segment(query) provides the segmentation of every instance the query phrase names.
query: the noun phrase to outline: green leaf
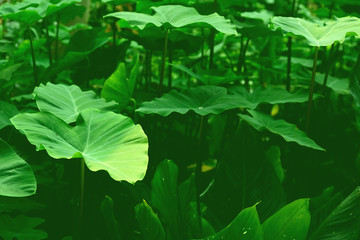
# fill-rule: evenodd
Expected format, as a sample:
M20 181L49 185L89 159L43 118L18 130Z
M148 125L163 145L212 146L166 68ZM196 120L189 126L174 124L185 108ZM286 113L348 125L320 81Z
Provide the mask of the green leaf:
M140 226L141 232L141 234L144 240L165 240L165 232L161 223L158 217L153 211L149 205L144 201L141 203L135 206L135 214L137 220Z
M180 236L185 233L180 231L180 222L179 217L180 215L178 206L179 206L177 181L178 175L178 169L176 165L173 161L169 160L165 160L160 163L156 169L154 176L151 183L151 199L153 207L158 211L161 220L165 228L166 236L173 240L178 239L184 239Z
M47 81L58 74L62 71L71 67L85 58L91 53L105 44L109 41L109 37L101 30L95 29L83 29L85 30L80 30L75 33L71 38L68 46L66 50L65 54L57 63L46 69L46 70L41 77L45 83Z
M88 108L95 108L103 111L113 109L117 105L113 102L107 102L103 99L97 99L96 95L93 91L89 91L83 92L78 86L74 85L68 86L61 84L53 84L49 82L45 85L42 84L38 87L35 88L34 93L37 105L40 111L49 112L53 114L67 123L75 122L81 111Z
M305 133L297 128L296 125L288 123L284 120L274 120L271 116L252 110L247 111L253 116L251 117L247 115L237 114L246 121L258 131L266 129L274 133L279 135L289 142L295 142L300 145L319 150L326 151L309 138L307 136Z
M263 224L263 232L264 240L278 240L289 239L305 240L307 235L310 224L310 218L311 218L309 210L309 199L299 199L281 208L278 212L277 212L266 220Z
M280 148L277 146L271 146L266 152L266 156L269 161L273 167L276 174L278 178L281 183L284 181L285 175L283 167L282 168L281 155Z
M262 88L262 87L254 89L253 93L249 93L244 87L235 87L230 90L230 92L242 101L246 101L249 108L254 109L261 103L280 104L285 103L289 103L304 102L308 101L308 92L303 91L301 90L294 93L290 93L284 89L278 88ZM314 94L314 99L320 95Z
M214 28L220 32L227 34L236 34L235 28L230 22L223 17L215 13L208 15L200 15L195 8L182 6L183 5L165 5L157 7L151 7L155 12L154 16L141 13L133 12L117 12L108 14L104 17L114 17L126 20L131 26L135 26L142 30L149 24L152 24L158 27L172 28L191 27L202 27L200 28L210 27Z
M18 112L17 108L13 105L3 101L0 101L0 129L1 129L7 126L11 125L10 118L18 114Z
M260 222L256 208L256 204L255 206L243 209L237 216L226 228L215 234L202 239L205 240L211 239L218 240L223 240L221 239L228 240L263 240L262 234L262 230Z
M18 156L10 146L4 141L0 139L0 195L4 196L13 197L23 197L33 195L36 191L37 186L35 177L33 172L31 168L22 158Z
M48 236L46 232L42 230L36 229L35 228L46 220L39 218L32 218L22 215L17 216L13 218L6 214L3 215L0 215L0 236L5 240L11 240L15 239L20 240L38 240L47 239Z
M275 17L272 19L273 27L276 28L281 28L284 35L288 35L289 32L295 35L303 36L307 41L309 45L314 46L330 46L335 42L344 43L345 37L349 34L354 34L360 38L360 19L355 17L350 17L336 18L326 22L324 26L299 18L287 17Z
M349 94L349 82L350 82L348 78L340 78L334 77L329 75L327 81L326 86L333 90L335 92L339 94ZM317 73L315 79L315 81L319 84L323 85L324 79L325 74L319 73Z
M120 63L117 68L107 80L105 81L104 86L101 92L101 97L109 101L114 100L119 104L121 110L128 104L133 94L135 88L136 82L139 72L139 59L137 56L135 63L130 72L129 77L126 72L126 68L124 63Z
M311 235L309 239L313 240L338 239L358 239L360 232L360 227L359 229L360 221L360 187L357 187L345 200L341 202L321 224L315 232Z
M104 218L103 217L104 220L110 236L110 239L108 240L121 240L122 238L119 231L119 224L116 220L114 216L114 210L113 201L109 196L105 196L104 200L101 203L100 209L102 214Z
M75 127L71 127L61 120L50 113L45 112L35 113L21 113L12 118L11 121L16 128L25 134L29 141L39 150L45 149L51 157L58 159L61 158L84 158L86 164L91 171L107 170L112 178L118 181L124 180L133 183L143 178L147 168L148 158L147 153L148 147L147 138L140 125L134 125L130 119L122 115L111 112L102 112L96 109L84 109L80 114Z
M148 114L152 113L157 114L164 116L168 116L170 113L175 112L182 114L184 114L191 110L200 115L214 114L218 114L226 110L232 109L242 105L232 97L227 94L226 88L213 86L200 86L198 87L189 89L181 93L175 90L170 91L169 93L165 94L160 98L157 98L150 102L146 102L141 105L136 111Z

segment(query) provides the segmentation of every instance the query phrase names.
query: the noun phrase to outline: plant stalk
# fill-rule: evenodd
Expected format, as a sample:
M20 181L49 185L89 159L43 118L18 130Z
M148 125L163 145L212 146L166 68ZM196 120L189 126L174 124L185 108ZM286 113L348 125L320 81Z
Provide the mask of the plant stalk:
M45 19L45 24L46 38L47 42L48 54L49 62L50 66L51 66L53 62L52 60L51 45L48 26L48 21L49 20Z
M82 239L83 221L83 217L84 193L84 181L85 175L84 177L85 169L85 165L84 158L81 158L80 165L80 195L79 212L79 239Z
M30 26L27 26L28 30L30 45L32 57L33 70L34 78L34 85L37 86L38 84L37 72L36 67L35 53L34 52L33 42Z
M116 25L116 19L115 17L111 25L112 29L113 37L113 47L116 47L116 30L117 32ZM116 7L114 4L113 8L113 12L116 12Z
M164 80L165 71L165 67L167 52L168 39L169 29L166 29L164 43L164 47L162 61L161 68L160 79L160 83L159 87L160 91L161 92Z
M196 167L195 173L196 191L196 197L197 209L198 221L200 229L202 229L201 219L201 215L200 194L201 194L200 189L200 178L202 171L202 165L203 161L202 156L203 156L202 152L202 148L204 135L204 121L206 121L206 117L202 116L201 115L200 122L199 133L198 152Z
M172 72L173 66L172 68L173 58L173 45L171 41L169 41L169 57L168 74L168 88L171 89L172 83Z
M291 66L292 50L292 37L288 37L288 41L287 46L288 44L287 61L287 74L286 85L286 89L289 93L290 92L291 82L291 75L290 77L291 71Z
M210 39L209 46L210 50L209 63L209 70L213 69L214 63L214 53L215 37L215 29L211 29Z
M319 47L317 47L319 46L315 47L315 51L313 63L312 75L311 79L309 95L308 104L307 114L306 121L306 132L308 132L310 123L311 111L312 104L313 98L314 87L315 83L316 69L318 55Z
M58 51L59 45L59 36L60 20L60 14L57 14L57 24L56 28L55 43L55 60L57 63L58 59L58 53L59 49Z

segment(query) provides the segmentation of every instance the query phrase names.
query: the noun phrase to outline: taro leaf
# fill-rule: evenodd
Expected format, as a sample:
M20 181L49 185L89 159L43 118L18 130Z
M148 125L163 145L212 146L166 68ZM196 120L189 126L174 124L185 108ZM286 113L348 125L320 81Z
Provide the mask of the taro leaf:
M244 99L248 102L249 108L254 109L261 103L279 104L284 103L289 103L304 102L308 101L308 93L304 91L298 91L294 93L290 93L284 89L276 88L256 88L253 93L249 93L244 87L237 87L230 89L230 93L232 93L240 99ZM319 95L315 93L314 98L319 97Z
M125 63L120 63L115 71L109 78L105 81L104 86L101 92L101 97L109 101L114 100L119 104L121 110L128 104L132 96L134 91L138 73L139 73L139 60L138 56L128 78L126 71Z
M173 67L182 71L188 74L192 77L199 80L204 84L209 85L217 85L229 83L238 80L242 79L242 77L236 75L233 71L229 70L224 74L220 74L204 73L196 74L186 67L182 65L172 65Z
M232 97L228 95L226 88L213 86L201 86L187 90L182 94L175 90L163 95L161 98L157 98L150 102L146 102L141 105L136 111L148 114L152 113L157 114L164 116L168 116L170 113L175 112L182 114L184 114L191 110L200 115L214 114L218 114L226 110L232 109L241 106L243 104ZM243 103L246 105L247 103Z
M3 79L7 81L11 80L14 73L16 73L19 68L24 64L20 63L17 63L19 64L14 64L5 68L0 71L0 79Z
M360 187L357 187L346 199L339 204L321 224L317 230L313 233L309 239L313 240L338 239L358 239L360 232Z
M309 45L314 46L327 46L332 45L335 41L340 43L344 42L345 38L348 34L354 34L360 38L360 19L355 17L350 17L336 18L329 21L323 26L317 24L300 18L286 17L274 17L272 20L273 28L281 28L284 35L288 35L289 32L295 35L303 36L307 41Z
M205 240L209 239L220 240L225 239L238 240L247 240L245 239L252 240L263 240L262 234L262 230L260 222L256 208L256 206L243 209L237 216L226 228L215 234L202 239Z
M113 201L109 196L105 196L105 197L101 204L100 209L103 216L103 221L104 219L109 235L110 235L110 239L108 240L121 240L122 238L119 231L119 224L116 220L114 216L114 210Z
M39 218L33 218L22 215L17 216L13 218L6 214L3 215L0 215L0 235L1 239L6 240L15 240L13 239L22 240L38 240L47 239L48 236L46 232L42 230L36 229L35 228L46 220Z
M273 119L271 116L252 110L247 111L253 116L251 117L247 115L239 114L238 115L252 126L259 131L266 129L282 137L289 142L295 142L300 145L319 150L326 151L309 138L307 136L304 132L300 130L293 124L291 124L282 119L278 120Z
M47 206L36 201L30 198L9 197L0 197L0 213L5 212L10 212L15 210L19 212L27 212L31 210L38 210L45 209Z
M169 160L165 160L160 163L156 169L154 176L151 183L152 188L151 193L151 198L153 207L157 210L166 232L167 238L175 240L178 239L183 239L180 234L185 234L180 231L180 221L179 217L180 215L178 206L179 206L177 181L178 175L178 169L176 165L173 161Z
M277 146L271 146L266 152L266 158L268 159L270 163L273 167L276 174L278 178L281 183L284 181L285 175L283 167L282 168L281 155L280 148Z
M202 27L200 28L210 27L214 28L220 32L227 34L236 34L235 28L230 22L223 17L215 13L208 15L200 15L195 8L182 6L183 5L164 5L157 7L151 7L155 11L155 15L149 15L141 13L133 12L119 12L107 14L105 17L114 17L126 20L131 26L135 26L142 30L149 24L159 27L163 26L170 29L174 28L189 27Z
M17 155L11 147L4 141L0 139L0 196L17 197L23 197L33 195L36 191L36 180L33 172L31 168L21 157Z
M347 78L337 78L329 75L328 77L326 86L333 90L335 92L339 94L349 94L349 79ZM324 79L325 74L321 73L317 73L315 79L315 81L319 84L323 85ZM307 78L310 79L310 78L311 77Z
M53 84L48 82L46 86L42 84L34 89L34 94L36 101L36 103L40 111L49 112L53 114L67 123L75 122L78 116L82 110L89 108L95 108L101 110L108 110L112 109L116 106L114 102L107 102L103 99L97 99L96 95L93 91L89 91L83 92L78 86L74 85L68 86L61 84Z
M56 14L60 12L65 12L69 6L73 5L77 3L81 3L81 0L62 0L55 4L50 4L48 0L42 0L43 3L44 1L47 5L48 4L46 11L46 15L47 17L51 15ZM65 13L68 14L68 13L69 12Z
M63 121L52 114L47 112L29 113L21 113L12 118L11 121L16 128L25 134L29 141L39 150L45 149L50 156L57 159L62 158L84 158L86 164L91 171L107 170L112 178L118 181L124 180L133 183L143 178L146 172L148 160L147 151L148 149L147 138L140 125L136 125L128 118L122 115L111 112L102 112L96 109L86 109L81 111L75 127L71 127Z
M34 8L31 3L30 4L29 1L22 3L11 4L9 3L5 3L0 6L0 17L23 23L27 25L30 25L36 22L41 19L42 16L39 13L38 9ZM27 8L25 9L22 8Z
M165 232L163 227L158 217L154 212L150 206L144 201L141 203L135 206L135 215L138 222L140 226L141 231L142 239L147 240L165 240Z
M80 30L75 33L71 38L66 52L64 57L60 59L57 63L47 69L42 76L42 79L46 80L46 81L56 75L62 71L71 67L85 58L91 53L105 44L109 41L109 37L100 30L92 29L83 29L85 30Z
M0 101L0 129L1 129L7 126L11 125L10 118L11 118L17 114L18 114L18 111L16 107L15 106L3 101Z
M298 199L282 208L273 215L266 220L263 224L263 232L264 240L277 240L290 239L305 240L307 235L310 224L310 218L311 218L309 210L309 199Z
M352 73L350 77L350 82L349 86L350 92L354 99L356 106L359 107L360 105L360 54L358 58L358 59L355 65L354 65Z

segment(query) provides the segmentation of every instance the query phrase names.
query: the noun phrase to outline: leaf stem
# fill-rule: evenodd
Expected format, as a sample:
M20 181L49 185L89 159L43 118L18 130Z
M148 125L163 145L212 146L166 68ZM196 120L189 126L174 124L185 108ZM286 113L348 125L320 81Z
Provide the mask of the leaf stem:
M82 239L83 220L83 213L84 195L84 181L85 175L84 177L85 169L85 165L84 158L81 158L80 165L80 196L79 213L79 239Z
M30 26L27 26L29 37L31 51L32 57L33 70L34 78L34 85L37 86L38 84L37 74L36 65L35 55L34 51L33 42Z
M291 82L291 75L290 77L291 71L291 66L292 50L292 36L288 37L288 41L287 46L288 44L287 61L287 72L286 89L289 93L290 92Z
M200 121L199 133L198 152L196 168L195 172L196 192L197 213L198 217L198 221L200 229L202 229L201 219L201 215L200 196L200 175L201 177L203 158L202 160L203 155L202 153L202 149L204 134L204 120L205 122L207 118L203 116L201 116Z
M117 31L116 26L116 19L115 17L111 25L113 37L113 47L116 47L116 29ZM113 8L113 12L116 12L116 7L114 4Z
M313 94L315 82L316 70L317 61L319 48L317 45L315 48L315 51L313 63L312 75L311 79L309 95L308 104L307 114L306 121L306 132L308 132L309 128L311 114L311 110L313 98Z
M169 41L169 57L168 74L168 88L170 89L172 85L172 71L173 67L172 69L173 57L173 45L171 41Z
M165 71L165 67L167 52L168 39L169 29L166 29L165 33L164 46L162 61L161 68L160 79L160 83L159 87L160 91L161 92L164 80Z
M52 60L51 45L49 33L48 23L48 19L44 19L45 27L46 35L46 39L48 51L48 55L50 67L52 64Z
M58 44L59 40L59 36L60 20L60 14L57 14L57 22L56 29L55 44L55 61L59 60L58 59L58 54L59 42Z
M209 62L209 70L213 69L214 63L214 54L215 38L215 29L211 29L210 39L209 44L210 51Z

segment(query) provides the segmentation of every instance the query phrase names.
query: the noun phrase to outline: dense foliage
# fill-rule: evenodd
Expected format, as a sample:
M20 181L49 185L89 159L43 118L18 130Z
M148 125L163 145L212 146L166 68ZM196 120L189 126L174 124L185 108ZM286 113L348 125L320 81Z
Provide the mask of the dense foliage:
M356 0L198 0L92 0L0 1L0 191L0 239L9 240L63 239L150 240L222 239L273 240L279 239L316 240L360 240L360 94L360 1Z

